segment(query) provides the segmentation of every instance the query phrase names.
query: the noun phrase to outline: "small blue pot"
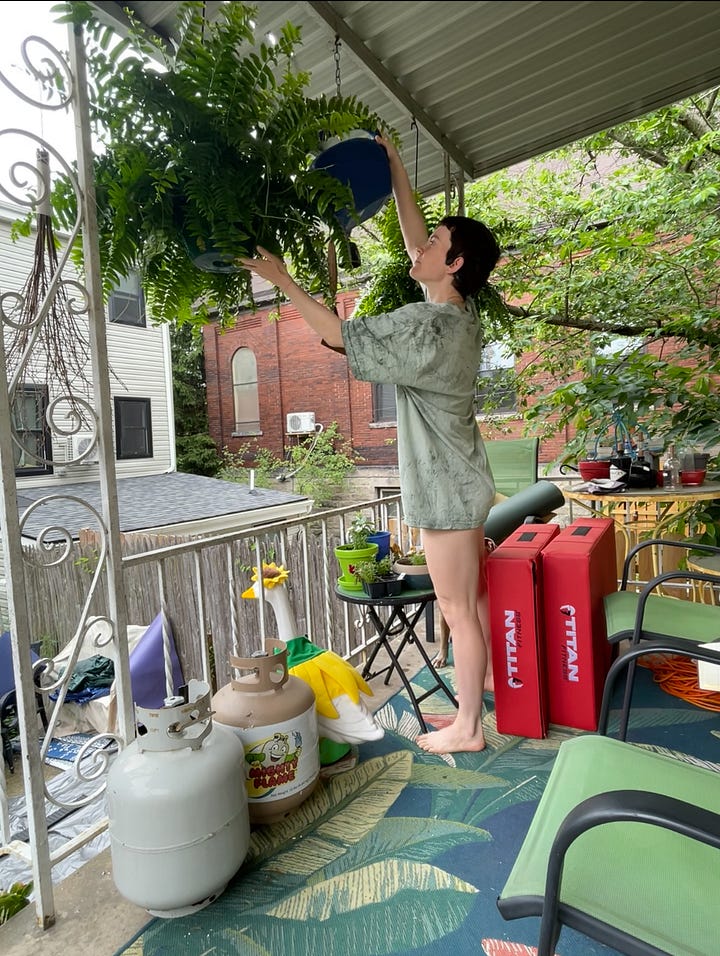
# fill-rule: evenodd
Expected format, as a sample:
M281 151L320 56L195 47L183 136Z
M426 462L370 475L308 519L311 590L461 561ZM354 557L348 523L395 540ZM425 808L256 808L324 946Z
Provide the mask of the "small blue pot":
M376 543L378 546L378 550L376 556L376 560L380 560L389 554L390 544L390 531L379 531L368 536L368 543Z

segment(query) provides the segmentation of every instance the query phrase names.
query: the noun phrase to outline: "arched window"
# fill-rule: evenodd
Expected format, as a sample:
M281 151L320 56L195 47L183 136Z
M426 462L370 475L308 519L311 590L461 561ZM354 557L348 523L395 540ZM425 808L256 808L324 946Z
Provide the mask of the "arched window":
M250 348L239 348L232 357L232 373L235 419L234 433L240 435L251 435L260 434L259 406L256 357Z

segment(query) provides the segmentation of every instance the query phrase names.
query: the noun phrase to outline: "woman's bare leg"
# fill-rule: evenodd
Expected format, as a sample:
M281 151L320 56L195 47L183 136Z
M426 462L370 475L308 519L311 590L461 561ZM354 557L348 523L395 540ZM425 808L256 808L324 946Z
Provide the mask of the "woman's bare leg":
M488 663L488 650L479 612L478 584L481 562L484 558L484 533L482 528L463 531L423 531L422 541L439 606L452 634L454 662L459 705L456 720L445 728L419 736L416 741L424 750L434 753L481 751L485 746L482 722L482 698Z

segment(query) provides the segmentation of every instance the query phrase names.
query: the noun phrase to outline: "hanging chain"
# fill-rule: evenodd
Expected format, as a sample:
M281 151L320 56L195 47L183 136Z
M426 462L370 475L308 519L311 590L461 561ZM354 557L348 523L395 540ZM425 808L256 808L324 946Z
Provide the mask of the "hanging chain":
M339 99L341 96L341 78L340 55L341 42L339 34L335 34L334 50L335 72L336 94Z
M414 180L415 178L414 186L415 192L417 192L418 186L419 149L419 128L414 116L412 116L411 129L415 129L415 169Z

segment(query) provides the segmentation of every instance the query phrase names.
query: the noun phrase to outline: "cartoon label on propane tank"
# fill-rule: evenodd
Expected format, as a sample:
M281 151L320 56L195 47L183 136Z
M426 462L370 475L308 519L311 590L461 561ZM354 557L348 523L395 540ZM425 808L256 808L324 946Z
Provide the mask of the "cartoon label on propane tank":
M270 801L287 797L302 791L315 781L319 773L319 742L315 722L301 715L293 720L273 725L266 725L260 728L264 736L249 741L247 728L241 734L245 751L245 757L248 799Z

